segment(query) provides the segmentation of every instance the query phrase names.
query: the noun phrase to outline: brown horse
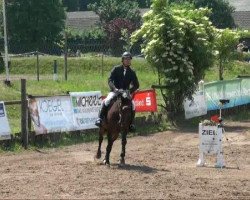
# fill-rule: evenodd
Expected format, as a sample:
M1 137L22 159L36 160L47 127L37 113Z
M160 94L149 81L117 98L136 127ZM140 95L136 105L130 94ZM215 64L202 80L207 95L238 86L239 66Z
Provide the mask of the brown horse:
M103 121L100 129L99 130L99 144L96 156L97 159L101 158L101 146L103 139L104 134L107 133L108 144L106 150L106 155L104 161L103 159L103 164L110 165L110 152L111 152L114 141L118 138L119 134L120 133L121 133L122 139L121 144L122 142L122 150L120 155L121 159L120 160L120 164L121 166L125 164L125 148L127 141L126 136L127 138L127 134L129 131L129 127L131 122L132 112L132 100L129 91L120 91L116 96L112 102L111 101L110 106L108 109L107 117Z

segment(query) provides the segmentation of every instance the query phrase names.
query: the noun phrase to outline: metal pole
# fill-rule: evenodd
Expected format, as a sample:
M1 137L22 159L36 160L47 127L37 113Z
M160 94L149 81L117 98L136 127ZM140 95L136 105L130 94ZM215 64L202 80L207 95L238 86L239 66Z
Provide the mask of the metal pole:
M6 76L6 80L5 82L8 86L10 83L9 71L8 60L8 48L7 33L6 13L5 0L3 0L3 15L4 31L4 38L5 54L5 62Z

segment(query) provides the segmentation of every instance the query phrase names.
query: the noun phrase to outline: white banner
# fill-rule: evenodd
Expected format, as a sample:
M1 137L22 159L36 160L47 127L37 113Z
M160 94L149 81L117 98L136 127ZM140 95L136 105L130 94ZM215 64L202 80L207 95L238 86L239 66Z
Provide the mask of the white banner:
M6 111L5 107L4 102L1 101L0 104L0 140L4 140L11 139L11 135L10 137L11 132L8 120Z
M187 99L185 100L184 101L185 118L188 119L198 116L206 115L207 113L207 107L205 99L205 96L203 92L202 91L198 91L193 95L193 99L192 101Z
M101 106L102 100L100 91L93 91L91 92L74 92L70 93L73 110L73 119L75 128L78 130L88 129L97 128L97 126L95 126L95 121L97 120L99 111Z
M32 99L29 100L29 108L34 127L36 134L46 134L52 132L62 132L74 130L72 111L71 101L69 96L57 96L53 97L47 97Z

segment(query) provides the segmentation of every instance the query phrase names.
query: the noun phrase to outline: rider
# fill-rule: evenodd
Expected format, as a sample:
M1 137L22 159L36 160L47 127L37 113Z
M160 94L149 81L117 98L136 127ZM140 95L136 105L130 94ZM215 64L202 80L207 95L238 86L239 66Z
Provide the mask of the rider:
M114 67L111 72L108 82L111 91L108 95L102 104L102 105L101 109L99 113L99 117L96 121L95 125L99 127L101 126L102 121L106 115L107 113L108 107L111 101L116 95L116 94L119 90L120 89L125 90L129 90L131 94L136 91L139 87L139 83L135 71L131 69L131 64L132 56L130 52L124 52L122 55L122 64ZM135 126L133 123L135 115L135 106L133 101L132 117L130 127L130 131L135 131Z

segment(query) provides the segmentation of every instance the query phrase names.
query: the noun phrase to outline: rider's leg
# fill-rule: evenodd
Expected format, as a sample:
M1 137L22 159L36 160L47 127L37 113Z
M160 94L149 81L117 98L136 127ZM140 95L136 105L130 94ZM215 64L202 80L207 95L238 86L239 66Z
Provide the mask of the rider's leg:
M136 130L135 123L134 125L135 111L135 104L133 100L132 102L132 107L131 120L129 130L131 132L135 132Z
M108 107L112 99L114 98L115 94L114 92L110 92L106 98L102 103L101 108L99 112L99 116L97 117L100 117L96 120L95 125L99 127L101 126L103 120L106 116L107 115Z
M102 102L101 108L99 112L98 118L95 123L96 126L100 127L102 122L105 117L107 113L107 105L106 107L105 102Z

